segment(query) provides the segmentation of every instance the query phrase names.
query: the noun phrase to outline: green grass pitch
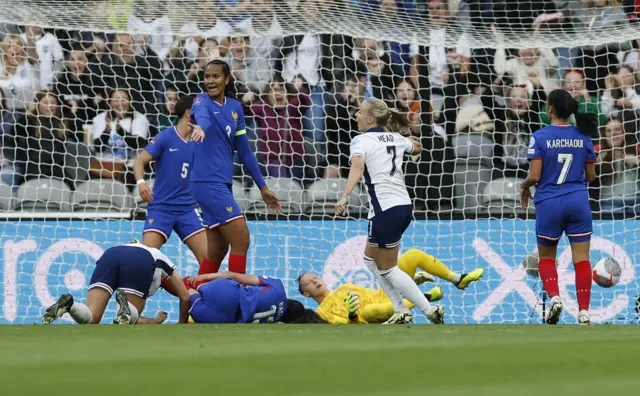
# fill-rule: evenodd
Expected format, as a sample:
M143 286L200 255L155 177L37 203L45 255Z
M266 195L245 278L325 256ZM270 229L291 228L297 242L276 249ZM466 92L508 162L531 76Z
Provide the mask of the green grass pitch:
M425 325L403 326L358 325L344 326L318 325L285 325L203 326L199 325L127 326L106 325L102 326L0 326L0 394L5 395L175 395L437 395L508 396L573 395L623 396L640 394L640 328L633 326L483 326Z

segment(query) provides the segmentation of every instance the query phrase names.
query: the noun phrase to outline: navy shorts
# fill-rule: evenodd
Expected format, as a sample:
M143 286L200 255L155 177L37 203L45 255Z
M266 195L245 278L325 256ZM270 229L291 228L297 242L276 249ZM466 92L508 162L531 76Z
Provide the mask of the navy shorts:
M205 229L202 223L202 219L196 209L192 208L179 209L171 208L150 206L148 209L143 233L150 232L154 232L160 234L167 240L169 239L173 230L175 230L177 234L183 242Z
M241 321L240 306L239 302L242 286L237 282L230 279L223 278L217 279L202 285L198 289L199 294L194 294L190 296L191 303L190 308L190 315L196 323L214 324L235 323Z
M536 230L537 240L540 245L547 246L556 246L563 233L568 237L571 243L585 242L590 241L592 230L592 214L589 202L588 192L584 190L574 192L564 195L547 199L536 204Z
M194 182L190 184L192 192L203 213L203 220L204 226L210 229L214 229L220 226L239 219L244 218L238 205L233 196L232 189L232 185L223 183L207 182Z
M120 289L126 292L143 298L147 298L153 279L156 267L156 262L152 255L146 250L141 248L129 246L116 246L106 250L97 262L88 289L101 288L113 294L115 290Z
M373 218L369 220L368 231L368 242L370 246L381 248L393 248L399 246L402 237L412 220L412 205L402 205L393 207L377 214Z

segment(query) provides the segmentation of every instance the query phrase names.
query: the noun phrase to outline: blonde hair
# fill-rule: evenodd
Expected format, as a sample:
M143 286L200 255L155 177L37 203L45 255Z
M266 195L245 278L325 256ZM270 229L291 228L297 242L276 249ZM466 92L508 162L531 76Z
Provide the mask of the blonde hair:
M406 115L394 109L390 109L385 101L375 98L368 98L365 102L369 103L369 114L375 118L377 126L385 129L389 131L404 133L406 128L410 127L412 124Z

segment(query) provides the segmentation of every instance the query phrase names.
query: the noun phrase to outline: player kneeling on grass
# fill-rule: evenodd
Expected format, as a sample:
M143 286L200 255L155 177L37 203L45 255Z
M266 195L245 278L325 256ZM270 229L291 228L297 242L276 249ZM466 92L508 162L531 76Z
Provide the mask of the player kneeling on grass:
M97 262L91 280L85 304L75 302L71 294L65 294L58 298L57 302L46 309L43 319L44 324L49 324L68 312L73 319L80 324L96 324L100 322L113 292L117 290L116 299L118 306L115 323L124 324L160 324L166 319L167 313L159 312L155 319L147 318L140 316L145 306L146 299L151 296L158 290L163 279L167 279L176 292L180 300L180 312L179 323L186 323L188 319L189 301L189 295L181 277L177 272L176 267L169 258L158 250L138 243L112 247L106 250Z
M328 290L326 284L317 276L306 272L298 278L300 293L307 297L313 298L319 305L316 311L320 317L332 324L363 323L383 323L393 315L394 309L389 297L381 290L374 290L351 284L344 284L334 291ZM436 258L418 249L411 249L401 255L398 261L398 267L414 279L418 285L428 281L434 281L432 274L442 279L448 280L458 288L463 290L472 282L479 280L485 271L480 267L467 274L458 274L450 270L446 265ZM435 287L423 295L431 302L440 300L443 295L440 287ZM415 306L406 300L405 300L407 307L411 309ZM416 272L417 268L420 268L426 272Z
M326 323L310 310L305 310L301 303L294 300L287 300L285 288L281 280L272 277L242 274L230 272L221 272L212 274L204 274L186 278L185 282L190 286L189 290L191 302L190 315L195 323L215 324L246 323L274 323L279 322L302 323Z

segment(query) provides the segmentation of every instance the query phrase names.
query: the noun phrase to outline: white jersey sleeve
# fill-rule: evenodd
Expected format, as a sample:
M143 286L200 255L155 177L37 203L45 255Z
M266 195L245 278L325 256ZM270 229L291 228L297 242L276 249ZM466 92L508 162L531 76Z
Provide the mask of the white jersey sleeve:
M350 159L356 156L362 156L365 161L364 181L369 197L369 213L368 218L372 218L379 213L396 206L411 205L411 201L404 182L403 165L404 155L413 152L413 144L411 140L397 133L389 132L368 132L353 138L351 146Z

